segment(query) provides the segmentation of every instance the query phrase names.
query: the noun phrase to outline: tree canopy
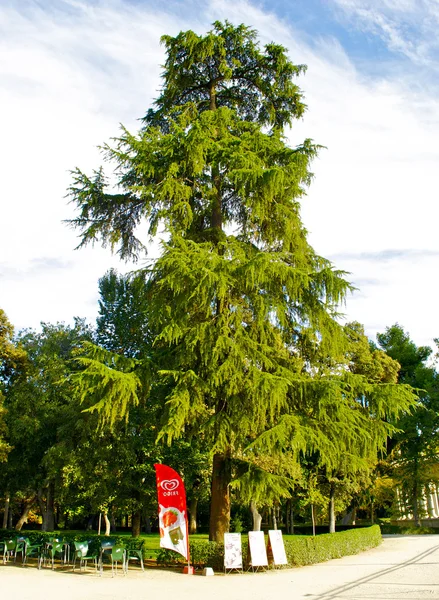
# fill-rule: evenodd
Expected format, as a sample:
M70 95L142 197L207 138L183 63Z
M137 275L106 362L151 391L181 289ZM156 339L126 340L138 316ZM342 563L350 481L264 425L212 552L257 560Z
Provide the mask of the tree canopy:
M154 355L147 358L156 375L148 394L161 400L164 409L158 438L170 442L191 431L204 437L213 456L210 536L217 541L228 528L230 515L229 486L236 459L247 463L250 470L267 454L292 452L297 462L302 454L319 452L321 465L332 469L340 460L378 452L387 436L389 415L395 417L410 406L413 397L407 387L383 382L381 375L349 372L347 359L348 336L338 320L340 307L351 287L344 274L311 248L300 215L300 204L312 179L310 167L320 148L309 139L290 147L285 130L304 114L305 106L296 78L306 69L291 62L284 47L268 43L262 50L253 29L218 22L204 37L190 31L162 38L167 51L161 95L146 115L142 129L135 135L122 128L120 137L104 149L105 158L114 165L118 182L112 187L102 168L89 177L76 168L70 193L79 215L70 223L81 232L81 245L96 241L109 246L123 258L138 258L147 245L147 239L138 239L138 232L165 232L161 256L146 269L149 325L154 334ZM124 395L122 382L134 376L124 368L112 378L121 387L112 389L108 363L93 361L81 375L82 394L90 388L103 415L116 411L125 415L128 403L137 404L136 391L128 385ZM295 483L291 477L284 487Z

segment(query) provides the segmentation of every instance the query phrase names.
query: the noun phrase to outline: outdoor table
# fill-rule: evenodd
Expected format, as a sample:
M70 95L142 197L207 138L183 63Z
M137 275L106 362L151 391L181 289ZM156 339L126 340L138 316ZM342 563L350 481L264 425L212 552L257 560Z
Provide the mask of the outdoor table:
M101 541L101 545L99 557L99 562L101 573L103 570L103 558L105 553L109 553L111 556L112 549L115 544L115 540L104 540L106 541Z

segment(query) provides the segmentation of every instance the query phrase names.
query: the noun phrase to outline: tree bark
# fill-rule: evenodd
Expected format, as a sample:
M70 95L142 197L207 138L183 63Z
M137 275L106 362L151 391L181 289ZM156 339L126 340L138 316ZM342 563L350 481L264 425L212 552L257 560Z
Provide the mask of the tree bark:
M43 500L43 496L42 489L40 488L37 495L38 502L42 516L42 522L41 531L54 531L55 526L54 511L54 483L50 482L47 487L45 501Z
M331 482L330 487L329 503L328 510L329 529L329 533L335 533L335 491L336 487L334 482Z
M189 534L193 534L197 533L197 515L198 497L194 496L193 496L190 502L189 509Z
M35 496L29 500L25 502L24 508L22 513L20 517L15 526L15 530L17 531L21 531L22 527L26 522L27 524L28 516L28 515L33 504L35 500Z
M277 522L277 511L275 506L273 506L272 509L272 528L276 531L278 527Z
M313 536L315 536L315 521L314 508L314 504L311 504L311 514L312 524Z
M117 528L115 518L113 513L110 518L111 528L111 530L115 532Z
M419 513L418 492L418 485L416 479L413 486L412 502L413 506L413 514L414 522L416 527L421 527L421 521Z
M145 523L144 527L145 529L145 533L149 534L152 532L151 527L151 521L149 515L145 513L144 516L144 523Z
M253 531L261 531L262 516L259 512L257 508L256 504L254 500L251 500L250 506L250 510L252 515L253 523Z
M10 493L8 490L5 494L4 514L3 515L3 529L7 529L8 525L8 518L10 502Z
M229 532L230 522L230 497L229 486L231 479L231 466L229 457L225 454L216 453L213 458L211 493L210 522L209 533L209 541L223 542L224 533Z
M132 518L132 525L131 529L132 533L132 537L139 537L141 532L141 509L138 509L137 511L133 513Z
M107 513L103 513L103 515L105 523L105 535L108 536L110 535L111 525L111 523L108 517L108 515Z
M293 504L292 499L288 499L287 502L286 508L287 514L287 532L290 534L294 534L294 519Z

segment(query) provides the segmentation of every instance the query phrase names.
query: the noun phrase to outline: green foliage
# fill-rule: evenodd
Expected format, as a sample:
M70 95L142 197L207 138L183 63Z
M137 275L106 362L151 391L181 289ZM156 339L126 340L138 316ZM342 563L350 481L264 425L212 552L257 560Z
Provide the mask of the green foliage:
M241 120L257 122L263 126L281 127L291 123L293 118L301 117L305 109L300 89L293 83L293 78L306 71L304 65L293 65L289 60L283 47L273 43L267 44L262 53L257 42L257 33L244 25L235 26L227 22L215 22L212 30L203 38L192 31L180 32L176 37L162 36L162 43L166 46L167 56L163 78L164 82L162 96L155 102L156 108L148 111L144 122L166 127L169 111L193 101L200 111L212 109L212 89L214 92L215 106L236 109Z
M234 484L242 496L289 496L300 459L311 455L329 476L366 471L394 429L391 423L414 402L410 388L395 385L396 362L364 345L364 333L355 325L348 330L340 325L338 309L353 287L329 261L317 255L308 242L299 207L312 178L311 165L320 148L309 139L291 148L284 131L305 112L302 94L294 80L305 68L292 63L281 46L269 43L262 51L251 28L216 22L204 37L189 31L163 38L167 53L161 94L147 114L142 129L135 135L123 128L112 146L104 146L104 156L115 168L117 181L113 187L101 168L90 177L76 168L69 192L79 214L71 224L81 232L81 245L97 241L119 253L122 258L138 259L148 242L137 238L137 232L147 229L150 236L165 232L161 256L143 271L145 287L138 297L154 339L152 351L140 353L128 368L119 353L128 344L115 344L112 355L90 347L80 360L84 371L76 379L79 395L111 430L142 397L163 406L158 439L172 444L184 435L201 436L211 453L248 463ZM130 286L110 275L105 284L108 301L125 298ZM287 454L290 464L278 474L269 458ZM152 376L142 381L138 374L143 367ZM143 292L149 303L141 302Z
M365 528L352 529L332 534L323 534L316 536L284 536L284 543L289 566L300 566L318 563L345 556L355 554L379 545L382 540L379 525ZM224 570L224 544L217 542L212 542L201 540L195 540L190 542L191 563L200 568L209 566L218 571ZM162 549L157 557L157 563L164 565L173 565L183 563L183 559L174 552ZM248 551L247 538L245 535L242 540L243 564L248 564Z
M381 533L384 535L426 535L439 534L439 528L435 527L416 527L415 524L409 524L405 526L400 526L388 524L380 524Z
M427 362L432 353L432 349L424 346L417 347L402 327L396 324L386 329L384 333L377 335L377 340L385 352L394 359L398 360L401 366L399 377L400 383L409 384L416 389L417 401L413 409L394 421L395 426L399 431L389 445L389 462L393 477L400 488L403 503L410 507L418 524L422 514L422 503L418 501L422 496L424 487L439 480L439 465L437 452L439 441L439 379L435 368Z
M317 563L357 553L379 545L381 542L381 535L379 526L375 525L368 528L361 528L309 537L289 537L285 539L285 547L289 564L298 566Z
M47 487L51 460L50 451L62 439L66 423L71 423L72 413L78 416L73 399L72 388L67 378L71 371L70 362L73 351L84 339L90 339L91 333L88 327L79 319L72 328L62 324L52 325L43 322L41 332L27 330L20 333L17 341L22 351L26 353L26 360L17 364L8 377L5 393L6 418L9 431L9 442L13 447L8 457L8 462L1 471L2 488L12 493L21 492L26 497L35 496L37 490Z
M150 352L152 343L147 316L148 301L147 294L147 288L144 274L139 273L124 275L118 275L116 271L112 269L105 274L99 281L99 314L96 325L96 340L99 345L109 351L129 357L135 358Z
M71 375L71 380L75 385L76 392L80 402L87 405L83 410L87 412L98 412L100 417L100 425L112 429L117 421L122 418L128 419L129 407L139 405L138 390L141 384L139 377L135 371L138 361L108 351L89 342L84 342L75 356L76 361L83 371Z
M7 390L8 382L14 369L24 364L26 360L26 354L19 344L15 344L13 340L14 329L12 325L9 321L4 311L0 308L0 463L6 461L8 454L11 450L11 446L7 441L8 429L6 423L6 415L7 411L4 405L4 394Z

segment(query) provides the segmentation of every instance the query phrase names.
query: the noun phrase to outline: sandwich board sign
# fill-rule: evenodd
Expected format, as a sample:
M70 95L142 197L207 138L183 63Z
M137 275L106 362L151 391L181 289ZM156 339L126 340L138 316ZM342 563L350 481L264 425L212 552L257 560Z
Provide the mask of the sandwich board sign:
M275 566L286 565L288 564L281 530L269 530L268 535L268 545L267 552L270 564L274 564Z
M250 567L253 569L259 567L264 567L268 566L268 561L266 549L265 544L264 531L250 531L248 535L250 555Z
M242 557L242 552L241 533L224 533L224 568L225 572L233 570L242 570L243 566Z

